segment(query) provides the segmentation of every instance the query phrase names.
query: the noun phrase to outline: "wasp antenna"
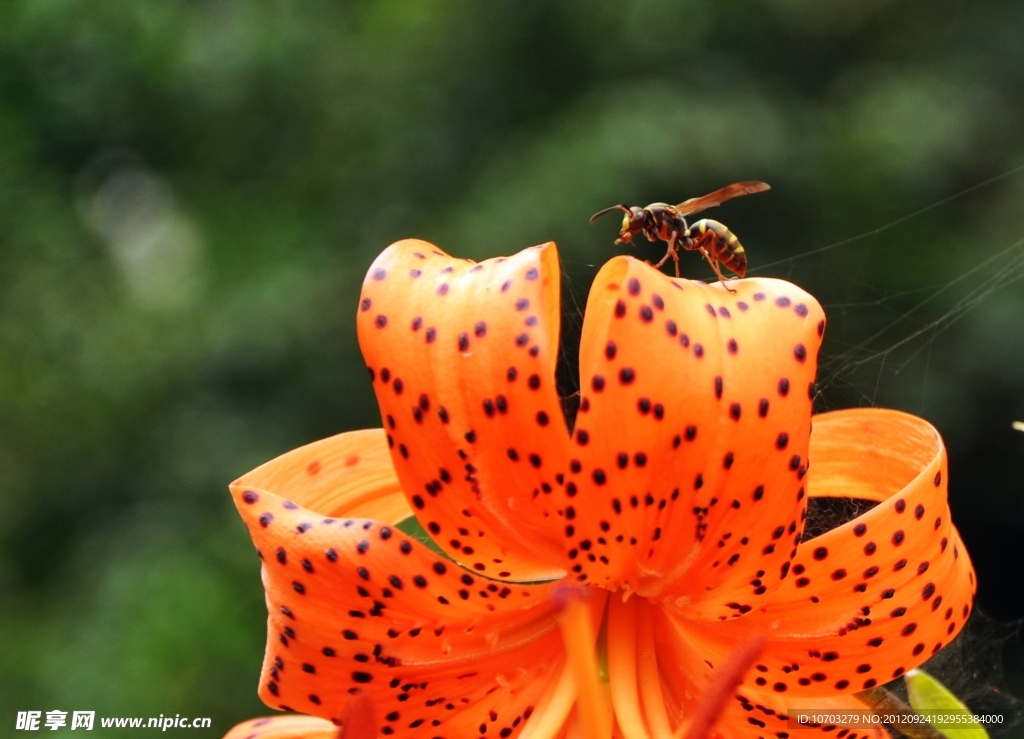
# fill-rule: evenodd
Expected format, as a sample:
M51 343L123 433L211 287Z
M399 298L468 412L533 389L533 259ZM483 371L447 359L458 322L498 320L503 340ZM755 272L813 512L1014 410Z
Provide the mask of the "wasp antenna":
M612 206L596 213L590 218L589 222L592 224L601 217L613 211L618 210L628 214L631 213L629 207L624 204L617 204L619 205Z

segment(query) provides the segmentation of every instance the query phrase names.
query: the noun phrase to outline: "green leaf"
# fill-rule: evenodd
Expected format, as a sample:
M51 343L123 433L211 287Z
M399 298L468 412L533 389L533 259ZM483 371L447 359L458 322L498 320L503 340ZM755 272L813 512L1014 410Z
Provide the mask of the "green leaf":
M447 553L443 551L430 535L423 527L415 516L411 516L398 523L395 527L399 530L428 547L432 551L436 554L450 561L454 561Z
M919 712L930 712L941 711L946 716L959 716L969 717L973 716L970 710L952 693L933 677L921 670L914 669L907 672L905 678L910 705ZM969 722L955 723L941 717L932 717L928 720L939 732L950 739L990 739L982 724Z

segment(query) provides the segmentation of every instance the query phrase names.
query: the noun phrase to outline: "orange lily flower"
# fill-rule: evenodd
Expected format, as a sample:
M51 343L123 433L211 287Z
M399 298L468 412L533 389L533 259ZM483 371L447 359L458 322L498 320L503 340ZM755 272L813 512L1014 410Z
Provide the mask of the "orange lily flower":
M258 693L268 706L322 717L285 717L237 726L230 737L327 737L354 695L370 696L380 736L476 737L668 739L683 726L739 643L763 639L760 656L713 726L717 737L787 737L787 708L864 708L853 693L893 680L934 654L962 628L972 607L975 575L946 503L946 454L939 434L922 419L887 409L858 409L821 414L811 418L817 355L826 321L815 298L783 280L747 279L711 285L668 277L636 259L617 256L601 269L590 292L581 338L579 411L570 431L554 381L559 341L559 265L553 243L478 264L450 257L429 243L407 239L388 248L369 269L358 310L358 333L386 428L345 433L289 452L237 480L230 489L261 557L269 612L267 649ZM808 541L801 541L809 497L861 498L878 504L861 516ZM398 528L414 515L443 555ZM581 608L565 608L566 582L587 595ZM607 656L607 685L597 679L598 651ZM856 729L847 739L885 733Z

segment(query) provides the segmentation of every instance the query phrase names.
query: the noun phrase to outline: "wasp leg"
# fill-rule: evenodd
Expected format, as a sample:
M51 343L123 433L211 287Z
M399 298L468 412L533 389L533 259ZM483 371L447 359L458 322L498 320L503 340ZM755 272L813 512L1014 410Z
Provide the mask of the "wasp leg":
M675 261L676 276L679 277L679 263L676 243L679 233L673 230L669 239L666 253L663 257L657 264L653 265L656 269L660 269L671 256Z
M680 235L675 231L673 231L671 236L669 236L669 248L666 250L665 255L658 263L654 265L654 269L659 269L664 264L669 261L669 257L675 257L676 255L676 239ZM678 263L679 257L675 258Z
M735 294L737 291L729 287L727 283L727 278L722 273L718 265L718 262L712 258L708 251L703 247L698 247L701 254L706 258L723 286L728 291Z

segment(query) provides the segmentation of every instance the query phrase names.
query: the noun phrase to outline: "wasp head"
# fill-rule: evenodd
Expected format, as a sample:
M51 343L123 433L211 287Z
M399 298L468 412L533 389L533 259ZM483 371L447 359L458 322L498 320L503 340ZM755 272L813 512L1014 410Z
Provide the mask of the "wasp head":
M634 235L640 232L646 227L648 215L644 209L635 206L630 208L624 215L621 226L619 236L615 243L630 243Z
M602 210L592 216L589 222L594 223L597 219L615 210L623 211L624 215L618 239L614 242L617 244L630 242L633 236L648 227L650 214L645 210L636 206L630 207L620 204Z

